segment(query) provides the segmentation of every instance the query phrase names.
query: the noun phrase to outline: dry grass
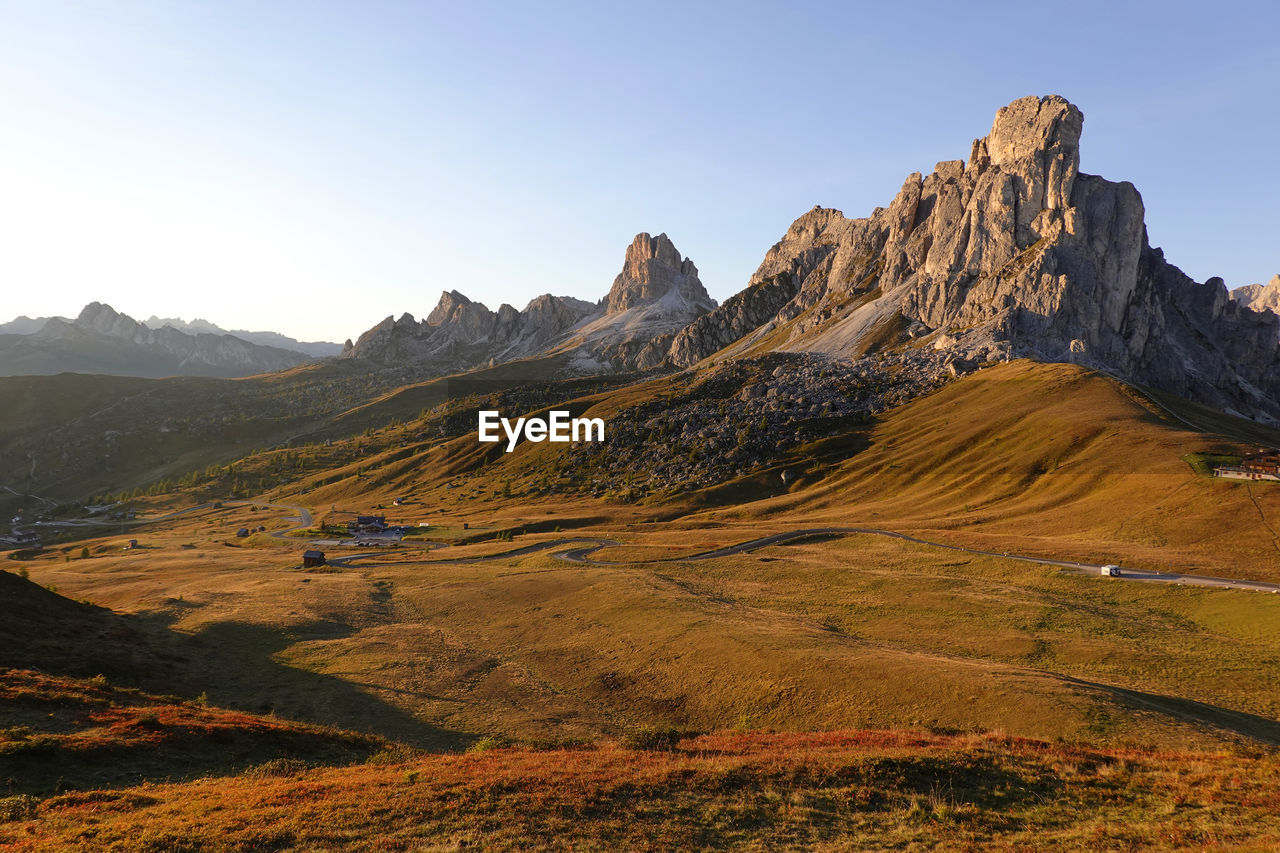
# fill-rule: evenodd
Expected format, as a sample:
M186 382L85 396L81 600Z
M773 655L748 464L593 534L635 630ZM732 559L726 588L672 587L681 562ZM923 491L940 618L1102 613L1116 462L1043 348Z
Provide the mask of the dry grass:
M1239 442L1193 431L1111 381L1074 366L1016 362L987 369L892 412L871 432L869 448L825 472L821 483L778 498L701 514L707 522L766 521L771 524L859 524L927 534L988 549L1262 579L1280 579L1280 487L1216 480L1198 475L1183 458L1192 453L1240 452Z
M113 686L104 678L74 679L26 670L0 669L0 779L9 793L47 794L65 790L136 784L145 780L187 779L211 773L236 772L271 759L288 757L305 762L340 763L360 759L385 747L386 742L374 737L239 712Z
M718 734L682 740L675 751L639 752L615 748L545 751L502 749L332 770L321 769L66 795L12 809L19 818L0 824L0 844L17 853L48 850L183 851L311 850L389 851L479 849L673 850L677 849L808 850L1179 850L1183 849L1262 850L1280 844L1280 767L1274 758L1067 747L997 735L943 735L912 732L857 731L814 734Z
M140 615L153 649L181 657L182 684L220 704L379 733L427 747L461 748L477 736L496 735L526 740L598 738L649 724L710 730L738 725L787 729L935 726L1117 743L1212 748L1247 737L1280 740L1273 684L1280 662L1275 632L1278 598L1230 591L1118 583L990 557L972 557L874 537L795 544L713 561L596 566L571 565L545 553L478 564L439 562L444 556L498 552L558 536L547 533L429 553L405 548L350 569L313 574L297 570L295 549L277 540L258 549L181 549L168 543L194 538L190 528L153 535L154 550L110 553L85 561L35 560L32 576L71 595ZM648 558L698 552L771 532L754 526L672 531L668 525L638 525L601 531L632 544L600 553ZM174 525L203 526L201 518L184 518Z
M1280 579L1271 518L1280 516L1280 490L1209 480L1182 460L1189 454L1239 451L1240 444L1188 431L1111 383L1071 366L1017 363L990 369L885 416L856 455L832 459L787 495L699 511L699 496L664 506L619 505L581 497L503 498L503 480L555 451L544 443L454 478L394 429L363 438L369 458L337 468L345 477L303 495L305 480L282 483L270 497L305 503L318 515L386 506L393 520L432 523L423 536L459 544L446 554L416 542L350 569L300 572L301 541L232 535L238 526L286 527L281 510L208 509L121 536L86 539L90 560L55 551L23 564L34 580L117 613L32 594L0 634L30 657L17 663L99 666L91 648L131 651L120 677L158 676L187 698L206 692L212 705L367 731L429 749L460 751L472 744L601 741L651 727L685 730L927 729L1011 735L748 735L685 741L678 753L637 753L612 748L553 752L507 749L271 779L218 780L43 802L36 817L0 825L0 840L21 849L447 849L479 841L490 847L842 849L1265 849L1276 842L1276 762L1241 752L1280 741L1275 681L1280 675L1280 596L1115 582L869 537L799 543L732 558L679 563L667 560L796 527L878 526L993 550ZM599 553L623 565L570 565L546 553L471 564L441 561L581 534L622 542ZM126 715L89 721L106 733L129 728L133 752L165 752ZM663 392L660 380L592 398L598 413ZM176 730L204 725L195 710L155 713ZM81 625L82 643L55 628ZM252 463L270 472L272 453ZM120 551L135 536L145 548ZM481 541L512 532L514 542Z

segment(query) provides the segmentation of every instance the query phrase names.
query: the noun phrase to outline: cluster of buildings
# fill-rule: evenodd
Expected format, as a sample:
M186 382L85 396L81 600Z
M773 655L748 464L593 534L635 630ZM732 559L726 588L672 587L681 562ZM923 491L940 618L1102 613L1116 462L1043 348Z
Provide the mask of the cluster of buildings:
M20 526L23 520L21 515L15 515L11 520L11 533L5 537L0 537L0 550L23 549L40 549L42 545L39 535L31 530L23 530Z
M1267 450L1245 456L1238 465L1222 465L1215 467L1213 473L1215 477L1249 480L1265 480L1280 481L1280 451L1274 450Z
M356 545L384 546L391 542L397 542L406 531L406 527L387 524L385 516L377 515L358 515L355 519L347 524L348 533L354 538Z
M389 524L384 515L358 515L345 526L353 541L345 544L380 547L398 542L407 528ZM303 568L314 568L328 564L324 552L316 549L309 549L303 552Z
M16 526L11 529L10 535L0 538L0 549L39 549L43 547L39 535L34 532L21 530Z

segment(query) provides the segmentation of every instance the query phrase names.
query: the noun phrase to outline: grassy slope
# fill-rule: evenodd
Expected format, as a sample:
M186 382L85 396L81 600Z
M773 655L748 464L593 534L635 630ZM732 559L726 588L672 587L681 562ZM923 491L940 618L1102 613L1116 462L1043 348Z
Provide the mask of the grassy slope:
M46 793L64 789L136 783L145 779L188 778L206 773L235 771L273 758L286 757L329 762L361 757L385 745L379 738L212 707L203 699L197 704L132 688L143 684L154 690L187 688L189 699L203 693L186 671L193 659L180 644L139 622L85 602L75 602L14 574L0 571L0 600L4 604L0 625L0 782L10 791Z
M1207 591L1100 585L1097 579L1058 577L1055 570L874 540L775 549L775 553L686 565L585 569L540 556L482 566L419 563L338 573L305 588L287 574L298 549L267 539L245 552L132 554L67 566L43 563L47 577L117 607L168 612L182 631L218 635L254 659L261 649L332 684L356 677L388 707L451 732L590 737L650 721L713 728L741 722L791 728L876 725L1000 726L1019 734L1204 743L1233 732L1274 740L1277 708L1265 698L1280 650L1266 638L1276 601ZM1272 577L1272 540L1256 514L1275 505L1273 493L1197 476L1181 455L1230 444L1170 426L1127 391L1075 367L1022 363L993 368L894 412L873 429L866 450L808 477L788 496L649 524L665 508L626 506L578 498L504 499L497 494L505 473L545 462L555 451L544 443L456 478L436 464L428 444L397 447L412 426L375 435L349 477L299 498L319 507L362 512L398 494L412 495L409 505L388 510L395 520L431 522L430 538L477 538L504 530L595 531L628 542L612 554L640 560L717 547L794 526L850 522L916 530L989 547ZM209 671L225 698L241 701L258 691L285 712L351 726L351 712L318 707L317 684L276 690ZM584 400L598 413L664 392L665 379ZM175 536L197 540L255 519L243 510L234 518L193 516ZM159 572L167 599L136 585L142 560ZM379 731L418 739L407 720ZM168 600L179 588L187 594L181 608ZM1159 723L1133 717L1135 707Z
M233 548L231 532L254 514L244 508L191 514L146 537L144 551L122 552L107 543L91 547L92 559L63 562L52 554L27 563L36 578L79 597L141 616L136 623L165 630L160 650L183 658L183 679L221 704L376 732L429 747L458 747L486 733L532 740L598 738L650 723L712 729L737 725L790 729L925 725L977 730L999 728L1021 735L1211 748L1242 737L1280 741L1272 684L1280 668L1279 597L1201 589L1123 584L990 557L974 558L879 538L804 543L721 560L598 567L570 565L544 554L480 564L449 563L409 546L361 569L299 573L299 546L262 536ZM731 527L673 533L665 524L614 527L637 561L722 545L765 531ZM463 554L512 547L487 543L459 549ZM518 538L513 546L558 535L546 533Z
M271 760L288 758L303 763L345 763L364 758L384 748L387 742L372 736L213 707L110 685L105 679L76 679L28 670L0 669L0 777L9 793L47 795L63 791L135 785L145 781L183 780L209 775L236 773Z
M1178 411L1229 436L1195 431L1134 391L1076 366L1021 362L992 367L887 414L874 427L800 448L765 471L745 473L742 480L646 506L582 501L570 516L624 520L691 514L689 525L758 522L801 525L856 524L935 533L942 538L996 549L1266 579L1280 578L1280 487L1218 480L1199 475L1185 457L1197 453L1239 453L1266 440L1280 445L1280 433L1223 415L1212 417L1186 406ZM574 452L562 445L524 444L508 455L465 436L444 447L414 439L412 426L368 436L366 451L344 467L308 474L337 481L302 498L314 505L372 506L404 495L434 512L530 519L539 505L557 514L565 501L529 492L540 482L554 481L559 455ZM671 381L659 379L569 402L569 409L608 419L618 409L665 394ZM801 472L788 494L777 477L785 466ZM504 502L494 497L509 484L515 498ZM299 495L294 484L274 491L277 496Z
M1274 545L1263 521L1277 505L1272 492L1200 478L1181 457L1190 452L1240 449L1238 444L1184 430L1116 385L1072 367L1014 363L983 372L890 414L870 432L864 451L805 475L792 493L654 523L680 507L623 506L584 498L499 496L499 485L520 466L550 462L545 444L455 477L399 429L368 437L360 472L301 497L314 508L364 510L408 490L415 498L392 515L431 522L456 538L563 523L623 540L631 566L575 567L542 555L482 564L449 564L405 548L393 563L308 575L297 572L298 545L266 536L236 542L233 529L260 519L276 530L283 521L242 507L195 513L144 531L144 550L121 553L118 540L90 540L92 559L66 561L56 552L26 563L36 578L163 628L213 702L326 723L367 728L426 746L458 748L484 733L526 739L597 739L645 725L803 729L928 726L1186 750L1278 739L1273 683L1280 670L1279 597L1113 583L987 557L975 558L877 539L812 542L730 559L679 564L643 562L737 542L795 525L870 523L985 545L1272 576ZM1074 778L1069 791L1096 791L1099 798L974 807L965 824L910 808L917 784L883 779L884 808L842 806L867 784L793 786L800 805L777 806L777 774L808 760L798 741L777 741L787 756L763 758L756 769L692 770L681 755L657 780L609 776L638 760L629 752L555 753L558 765L582 766L587 806L528 772L494 788L502 766L539 766L541 753L511 753L284 782L226 832L241 840L338 846L390 834L410 850L420 837L445 844L509 824L499 844L581 830L581 846L677 846L708 821L722 843L759 835L762 847L832 842L841 833L872 831L893 842L948 845L994 836L993 849L1012 848L1052 832L1079 848L1254 838L1276 832L1260 815L1274 793L1274 764L1168 755L1131 759L1155 770ZM155 803L130 800L95 831L145 848L189 839L227 797L240 804L257 780L171 789ZM53 849L84 831L84 803L70 800L42 805L38 824L13 830ZM439 788L413 788L370 818L369 792L408 776L442 778ZM663 392L659 381L586 400L600 410ZM930 778L982 760L982 744L968 739ZM1190 796L1172 780L1202 776L1213 796L1181 814ZM517 819L529 800L553 807L548 819ZM268 829L280 800L303 817ZM471 761L487 775L467 782L450 775ZM1236 785L1240 772L1262 780L1270 795ZM495 793L479 807L471 786ZM932 767L927 748L910 765ZM687 780L714 777L709 791Z
M1274 758L1097 750L990 736L949 736L892 732L843 732L813 735L715 735L683 740L674 752L645 753L613 748L543 752L503 750L460 756L432 756L397 764L310 771L281 778L250 777L53 798L37 806L10 807L15 820L0 824L0 843L15 852L104 848L119 851L327 850L380 851L483 849L675 850L713 847L752 850L851 850L884 849L1003 851L1042 849L1080 851L1201 849L1262 850L1280 843L1280 770Z
M953 541L1047 555L1128 561L1132 564L1280 580L1280 556L1275 529L1280 529L1280 487L1217 480L1197 475L1183 457L1194 452L1239 452L1241 442L1192 431L1128 389L1075 366L1016 362L988 369L890 413L871 431L869 448L823 474L819 483L767 501L705 514L708 521L750 518L811 523L858 523L915 531L942 531ZM1235 422L1221 415L1222 429Z
M215 462L222 463L289 434L307 421L306 417L251 417L250 401L258 380L225 380L193 377L158 380L72 374L0 378L0 394L16 402L0 415L0 482L18 491L28 490L57 501L85 499L97 492L125 490L160 479L175 477ZM21 508L21 499L0 493L0 510Z
M371 373L368 366L351 360L331 360L259 376L228 379L181 377L154 379L66 373L50 376L0 377L0 397L10 402L0 412L0 484L58 501L82 500L102 491L118 492L239 458L258 448L331 429L332 417L383 392L396 376ZM23 506L24 501L0 490L0 513Z

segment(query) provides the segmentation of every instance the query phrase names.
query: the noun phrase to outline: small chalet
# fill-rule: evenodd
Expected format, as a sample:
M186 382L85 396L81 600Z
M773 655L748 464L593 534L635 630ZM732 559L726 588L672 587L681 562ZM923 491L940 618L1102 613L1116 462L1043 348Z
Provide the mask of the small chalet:
M303 568L310 568L322 566L326 564L326 558L324 552L317 550L305 550L303 556Z
M1223 465L1214 468L1214 475L1218 477L1233 479L1280 481L1280 451L1272 451L1259 452L1245 456L1238 466Z
M1241 467L1252 472L1280 477L1280 451L1271 451L1252 454L1242 460Z
M388 527L385 516L358 515L354 522L348 522L348 531L352 533L381 533L386 531Z

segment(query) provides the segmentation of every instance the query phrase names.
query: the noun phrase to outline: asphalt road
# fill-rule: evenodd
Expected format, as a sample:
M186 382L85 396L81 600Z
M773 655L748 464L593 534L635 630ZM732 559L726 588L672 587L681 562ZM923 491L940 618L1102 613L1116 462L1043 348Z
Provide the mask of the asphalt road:
M1062 568L1077 574L1101 577L1101 565L1029 556L971 548L928 540L884 529L853 527L820 527L797 529L746 541L722 548L681 557L665 558L648 562L687 562L746 554L767 547L809 538L852 535L877 535L921 545L968 554L995 557ZM549 551L558 558L572 563L605 566L628 565L628 561L601 560L590 556L600 549L621 544L615 540L596 537L575 537L541 542L498 553L427 561L415 560L383 561L380 565L439 563L459 564L491 562ZM1280 584L1182 573L1149 571L1125 568L1120 576L1105 579L1245 590L1280 594ZM225 501L224 505L256 505L288 510L294 513L295 526L270 534L278 539L313 525L313 515L303 506L246 500L242 501ZM353 569L355 561L381 555L386 552L368 552L333 557L328 561L332 565ZM133 520L134 524L162 521L211 506L203 504L156 517ZM431 549L444 549L451 547L443 543L424 543Z
M846 527L823 527L798 529L751 540L722 548L686 556L656 560L649 562L688 562L744 554L775 545L815 537L855 535L876 535L936 548L974 555L989 556L1063 568L1077 574L1102 577L1100 573L1102 565L1035 557L970 548L927 540L896 532L872 528ZM575 563L608 566L627 565L627 561L613 561L597 559L589 556L601 548L620 544L614 540L586 537L548 541L491 555L448 559L429 562L480 563L521 556L542 551L552 551L558 558ZM1122 569L1122 575L1106 579L1200 586L1280 593L1280 584L1198 575Z

